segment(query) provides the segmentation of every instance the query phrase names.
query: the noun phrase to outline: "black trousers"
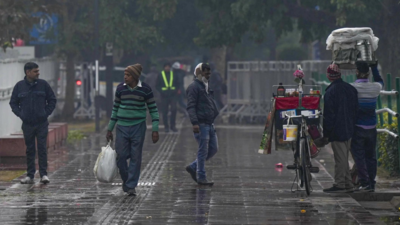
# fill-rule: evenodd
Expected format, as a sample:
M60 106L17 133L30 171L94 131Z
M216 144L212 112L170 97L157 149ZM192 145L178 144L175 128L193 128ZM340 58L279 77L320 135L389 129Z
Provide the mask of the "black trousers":
M358 175L360 183L364 186L369 185L373 188L375 187L377 170L376 144L377 142L377 129L364 129L360 127L356 127L352 140L351 145L351 149L354 161L357 167Z
M174 128L176 127L176 120L177 108L177 104L178 98L174 96L175 97L162 97L161 102L161 106L163 121L165 128L165 129ZM170 122L169 124L168 118L168 114L170 109L171 111Z
M38 125L31 125L23 124L22 127L23 132L26 146L27 147L26 151L27 159L27 176L33 179L36 171L35 165L36 145L36 139L37 141L37 146L39 162L39 169L40 177L47 175L47 145L48 127L49 123L47 121L43 123Z

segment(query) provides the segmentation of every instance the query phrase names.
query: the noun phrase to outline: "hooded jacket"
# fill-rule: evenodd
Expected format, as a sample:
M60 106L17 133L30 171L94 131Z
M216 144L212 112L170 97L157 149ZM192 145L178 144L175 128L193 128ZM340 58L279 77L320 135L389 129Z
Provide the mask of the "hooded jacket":
M186 91L187 99L187 109L191 123L194 125L203 124L213 124L216 117L218 116L219 112L216 105L213 94L213 92L210 88L207 93L205 84L201 80L195 79L192 84L190 84Z

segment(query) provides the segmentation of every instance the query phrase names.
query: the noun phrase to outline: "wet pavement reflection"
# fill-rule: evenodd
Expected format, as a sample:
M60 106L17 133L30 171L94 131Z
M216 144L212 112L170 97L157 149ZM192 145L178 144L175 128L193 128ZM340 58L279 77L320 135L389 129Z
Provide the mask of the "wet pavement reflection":
M153 145L148 131L144 147L141 180L141 185L137 188L138 196L134 197L126 196L122 191L119 178L112 184L97 183L93 175L93 167L102 146L106 144L102 134L91 136L87 139L66 148L68 154L55 157L53 165L58 165L50 174L51 184L41 186L37 177L35 185L20 185L16 179L8 188L0 192L0 224L336 224L393 224L399 220L398 212L391 212L390 216L380 216L372 213L347 194L325 194L321 190L332 185L332 157L327 153L322 152L320 156L324 163L314 160L314 164L320 167L320 173L314 174L312 179L313 193L308 198L304 191L290 192L295 173L284 168L294 160L291 151L272 152L272 155L258 155L257 151L263 127L241 126L226 126L217 128L219 139L219 151L215 157L206 164L208 179L215 182L213 187L197 186L184 169L196 156L196 144L189 125L184 124L177 134L168 134L160 133L161 138L158 144ZM276 163L283 163L284 169L276 169Z

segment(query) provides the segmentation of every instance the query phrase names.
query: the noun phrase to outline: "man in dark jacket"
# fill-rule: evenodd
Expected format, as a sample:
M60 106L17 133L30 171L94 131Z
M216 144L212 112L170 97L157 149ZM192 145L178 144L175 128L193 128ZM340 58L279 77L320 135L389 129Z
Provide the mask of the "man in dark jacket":
M164 66L164 70L159 74L157 81L157 89L160 94L161 98L161 109L163 118L163 122L165 127L165 132L169 133L170 127L173 132L177 132L176 125L177 104L178 100L178 92L180 85L178 77L174 73L171 69L171 65L167 62ZM169 107L171 107L170 124L168 119Z
M196 77L192 84L187 89L187 98L188 100L187 109L193 128L194 136L199 146L196 160L186 167L187 172L191 175L194 181L201 185L213 185L213 182L209 182L206 178L205 161L210 159L218 152L218 141L213 122L219 113L214 99L212 90L209 89L208 82L211 74L210 67L204 63L200 63L195 69L195 75Z
M38 79L39 75L39 66L35 63L29 62L24 65L25 79L18 82L15 86L12 93L10 103L13 113L23 121L22 128L27 149L27 177L20 181L23 184L30 184L34 183L36 144L36 140L37 138L37 143L39 162L39 171L41 179L40 182L46 184L50 182L47 173L47 150L48 118L52 113L56 105L56 98L53 91L48 83L44 80Z
M354 132L356 119L358 108L357 90L351 85L345 82L341 78L341 74L340 70L336 64L332 64L327 69L327 76L331 83L327 88L324 96L323 131L325 140L326 138L331 143L334 155L335 165L335 184L330 188L322 190L329 193L340 192L352 192L353 188L348 161L352 137Z

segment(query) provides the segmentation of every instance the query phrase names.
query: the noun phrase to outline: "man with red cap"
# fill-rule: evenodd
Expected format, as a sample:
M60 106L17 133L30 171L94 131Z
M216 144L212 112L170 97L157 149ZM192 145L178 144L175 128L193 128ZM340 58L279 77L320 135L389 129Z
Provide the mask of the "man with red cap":
M116 142L115 146L118 157L117 164L123 183L122 189L130 195L136 195L135 189L139 181L142 156L142 151L146 130L146 117L148 109L152 118L152 139L153 143L157 142L159 138L158 130L159 120L159 116L153 92L150 86L139 79L141 74L142 68L141 64L137 64L126 67L124 74L124 82L118 85L115 95L114 105L106 137L108 142L113 139L112 131L117 124ZM129 166L126 159L130 159Z
M354 131L358 107L357 90L351 85L345 82L341 78L341 73L339 67L335 64L331 64L327 69L327 77L331 83L326 89L324 97L323 124L323 129L324 139L330 142L333 150L335 163L335 182L333 187L322 190L328 193L351 192L353 191L353 186L350 174L348 160L350 151L351 141Z

